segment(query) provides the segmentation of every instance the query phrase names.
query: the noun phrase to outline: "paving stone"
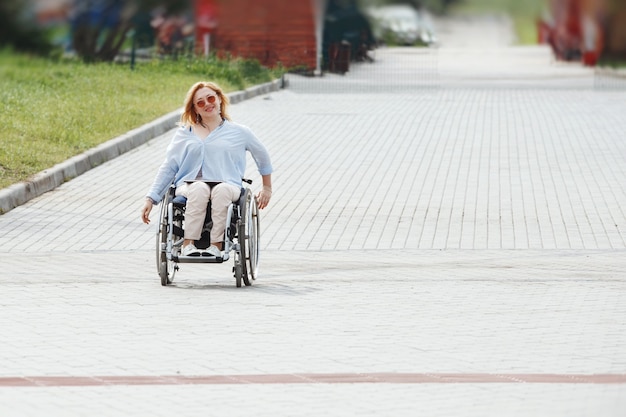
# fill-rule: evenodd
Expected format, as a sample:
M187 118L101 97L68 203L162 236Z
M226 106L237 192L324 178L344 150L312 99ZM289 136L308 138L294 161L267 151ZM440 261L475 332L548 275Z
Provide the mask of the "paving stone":
M435 50L377 49L375 63L354 64L347 75L312 78L289 75L286 89L233 104L232 117L251 127L270 149L275 167L273 201L261 214L261 276L252 287L235 288L230 265L181 265L173 286L161 287L155 266L156 209L150 227L141 223L138 212L172 134L171 130L0 216L1 298L0 415L43 416L107 415L196 416L358 415L363 416L622 416L626 405L626 213L625 90L596 88L593 69L555 63L543 47L461 50L443 47ZM283 382L209 385L170 382L174 376L222 377L239 375L257 378L283 374ZM373 374L454 376L462 383L355 382L360 376ZM292 383L286 375L327 375L338 382ZM19 386L18 382L48 377L57 382L45 387ZM522 382L515 374L537 381L554 374L562 382ZM261 182L251 163L248 174L257 190ZM96 381L98 377L120 378L121 383ZM122 382L145 376L145 385ZM493 375L504 375L510 381L493 383ZM61 377L75 378L75 385L63 385Z

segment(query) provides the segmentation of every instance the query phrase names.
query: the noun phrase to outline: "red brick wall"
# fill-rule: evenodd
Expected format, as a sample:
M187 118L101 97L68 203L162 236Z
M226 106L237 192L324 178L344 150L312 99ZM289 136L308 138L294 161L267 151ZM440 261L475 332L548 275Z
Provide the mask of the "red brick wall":
M312 4L311 0L220 0L218 11L218 26L214 34L213 47L222 54L229 53L234 56L258 59L263 65L274 66L279 63L288 68L302 66L313 70L316 66L316 46L314 17Z

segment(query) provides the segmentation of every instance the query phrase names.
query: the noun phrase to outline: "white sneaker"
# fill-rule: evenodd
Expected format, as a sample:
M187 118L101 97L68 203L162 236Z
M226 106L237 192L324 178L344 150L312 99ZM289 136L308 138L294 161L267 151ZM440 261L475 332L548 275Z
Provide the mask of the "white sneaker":
M194 244L188 244L182 248L181 255L184 256L198 256L202 255L200 250L196 248Z
M211 245L211 246L204 250L202 254L204 256L210 256L218 258L220 258L222 257L222 253L221 252L215 245Z

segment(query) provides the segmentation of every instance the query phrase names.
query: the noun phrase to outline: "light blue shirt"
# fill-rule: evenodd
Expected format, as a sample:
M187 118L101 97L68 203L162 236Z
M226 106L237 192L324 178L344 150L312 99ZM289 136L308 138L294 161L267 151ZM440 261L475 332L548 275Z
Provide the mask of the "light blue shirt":
M154 181L147 195L156 202L160 202L170 184L174 182L177 187L187 181L193 181L197 179L198 172L202 173L201 181L212 182L224 182L241 187L246 168L246 151L250 152L261 175L267 175L272 173L273 169L268 151L248 127L229 121L225 119L223 123L205 138L199 138L188 126L178 128L167 149L165 159L158 170Z

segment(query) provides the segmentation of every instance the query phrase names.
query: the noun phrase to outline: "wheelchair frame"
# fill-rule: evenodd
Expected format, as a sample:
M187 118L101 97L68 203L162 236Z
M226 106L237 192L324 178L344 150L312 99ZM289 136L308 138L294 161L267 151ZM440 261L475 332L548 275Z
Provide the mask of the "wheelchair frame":
M161 285L166 286L172 284L176 273L179 269L178 263L222 263L230 259L230 253L234 252L234 262L233 271L237 287L241 287L242 281L248 287L257 278L259 257L259 226L258 203L249 186L243 187L239 201L229 204L227 215L225 233L222 249L222 257L190 256L183 256L179 254L183 243L185 199L175 196L175 187L172 183L161 202L159 224L156 236L156 260L158 273L161 279ZM211 223L209 202L203 230L203 238L208 239ZM206 245L196 245L200 248L206 247L211 242L205 242ZM252 180L243 180L250 185Z

